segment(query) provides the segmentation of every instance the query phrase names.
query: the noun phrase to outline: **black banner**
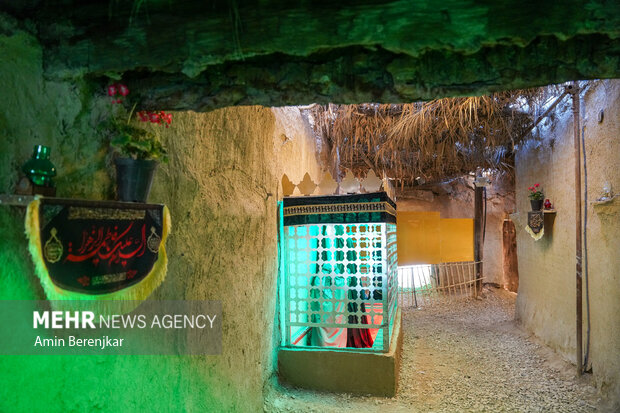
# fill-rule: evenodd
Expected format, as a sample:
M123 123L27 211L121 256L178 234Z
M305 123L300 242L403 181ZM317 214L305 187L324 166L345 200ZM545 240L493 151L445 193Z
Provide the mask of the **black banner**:
M53 199L42 198L39 210L40 235L41 249L44 262L52 282L61 289L87 294L101 294L115 292L140 282L149 274L158 258L162 240L163 222L163 205L141 204Z

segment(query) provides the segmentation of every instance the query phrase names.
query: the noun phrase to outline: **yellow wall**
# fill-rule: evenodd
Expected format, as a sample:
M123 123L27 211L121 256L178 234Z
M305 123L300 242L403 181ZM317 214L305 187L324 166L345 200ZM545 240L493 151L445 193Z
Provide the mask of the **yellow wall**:
M397 214L397 235L398 265L405 265L431 263L436 263L440 262L440 212L399 212Z
M399 211L397 217L398 265L429 264L444 262L473 261L473 219L442 219L439 212L421 212Z
M473 219L440 219L440 231L441 241L440 248L441 262L473 261L474 257L474 253L473 234L474 230Z

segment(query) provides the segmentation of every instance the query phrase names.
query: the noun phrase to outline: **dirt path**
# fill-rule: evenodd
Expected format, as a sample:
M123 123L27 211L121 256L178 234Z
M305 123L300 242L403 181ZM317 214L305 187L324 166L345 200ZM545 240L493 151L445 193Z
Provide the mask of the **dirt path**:
M421 309L406 309L403 313L404 344L398 395L394 398L364 397L345 394L329 394L274 386L267 389L264 409L268 412L530 412L597 412L598 399L595 388L589 384L589 377L575 378L574 367L565 362L554 353L518 328L513 320L515 295L503 290L487 290L483 300L471 300L457 306Z

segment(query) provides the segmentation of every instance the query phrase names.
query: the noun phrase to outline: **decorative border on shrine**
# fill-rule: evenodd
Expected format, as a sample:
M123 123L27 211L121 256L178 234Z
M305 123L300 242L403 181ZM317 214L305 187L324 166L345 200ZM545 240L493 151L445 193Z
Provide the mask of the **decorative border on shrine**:
M284 217L296 215L308 215L326 213L345 213L352 212L356 213L363 212L386 212L392 215L396 214L395 208L387 202L369 202L365 203L347 203L323 205L316 205L294 206L283 208Z
M367 223L396 222L396 205L386 192L377 192L364 194L306 197L286 197L283 201L283 218L285 226L296 225L334 223Z

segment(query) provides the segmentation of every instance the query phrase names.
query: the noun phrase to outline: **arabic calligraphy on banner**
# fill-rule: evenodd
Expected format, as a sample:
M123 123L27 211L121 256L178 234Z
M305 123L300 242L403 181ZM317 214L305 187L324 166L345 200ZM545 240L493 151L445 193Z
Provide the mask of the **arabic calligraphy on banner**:
M57 286L63 289L88 294L100 294L113 292L130 286L139 282L148 275L158 258L162 235L163 206L142 204L124 208L112 208L108 206L98 206L96 202L80 201L79 205L72 205L66 202L59 204L52 200L44 199L39 210L39 217L41 229L41 250L51 281Z

